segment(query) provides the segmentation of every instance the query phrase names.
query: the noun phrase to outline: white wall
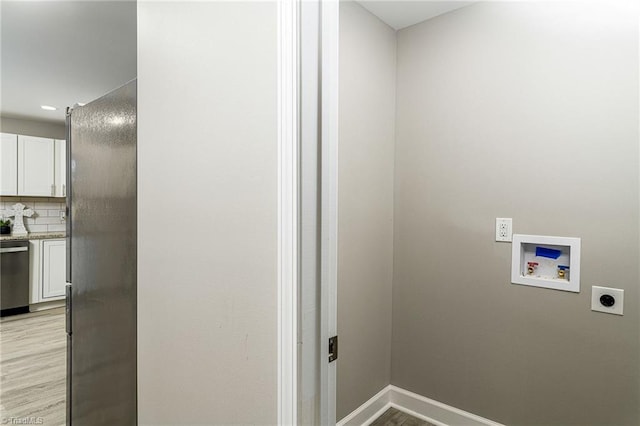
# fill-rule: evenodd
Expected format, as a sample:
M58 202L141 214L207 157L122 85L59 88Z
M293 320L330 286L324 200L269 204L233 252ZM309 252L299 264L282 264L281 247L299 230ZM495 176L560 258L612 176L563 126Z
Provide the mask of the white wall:
M66 139L65 122L49 122L26 119L13 118L7 117L0 117L0 128L2 132L55 139Z
M396 145L392 384L509 425L640 425L639 393L638 234L639 230L638 91L638 13L632 10L616 9L614 2L481 2L398 32L398 94ZM510 284L510 244L494 242L495 217L512 217L517 233L582 237L581 293L577 294ZM619 317L590 311L590 297L593 284L625 289L625 316Z
M138 291L139 421L141 425L234 424L276 424L277 310L277 264L276 3L270 2L138 2L138 228Z
M391 308L393 257L393 188L396 58L396 39L394 30L353 1L342 1L340 5L339 109L338 232L338 319L339 353L337 377L337 419L342 418L374 395L390 382L391 342Z

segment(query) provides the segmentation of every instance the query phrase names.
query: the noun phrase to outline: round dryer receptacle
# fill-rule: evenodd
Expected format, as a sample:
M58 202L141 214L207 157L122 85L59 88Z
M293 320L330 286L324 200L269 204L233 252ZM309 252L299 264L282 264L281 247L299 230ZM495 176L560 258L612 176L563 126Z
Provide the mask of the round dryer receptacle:
M603 306L608 307L612 307L615 303L615 298L612 296L608 294L605 294L600 297L600 302Z

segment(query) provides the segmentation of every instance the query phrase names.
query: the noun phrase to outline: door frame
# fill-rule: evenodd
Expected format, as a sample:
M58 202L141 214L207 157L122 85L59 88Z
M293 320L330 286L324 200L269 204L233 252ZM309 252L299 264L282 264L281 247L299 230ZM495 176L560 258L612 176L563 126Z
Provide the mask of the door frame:
M338 335L337 324L338 227L338 148L339 80L339 0L321 0L321 60L320 86L321 107L320 111L321 131L320 146L321 156L320 179L321 198L320 205L321 224L320 245L320 334L321 338L320 351L320 380L320 420L322 425L336 425L336 413L337 365L339 358L334 362L328 363L329 350L328 343L330 337Z
M319 296L318 304L320 341L318 345L320 364L318 391L319 421L321 425L336 425L336 362L328 363L328 338L337 335L337 235L338 123L338 84L339 0L319 0L319 69L317 75L300 75L300 32L317 31L301 27L300 5L304 0L279 0L277 12L278 30L278 263L277 421L279 425L294 425L298 423L299 381L299 355L298 350L301 322L301 300L299 263L303 255L300 243L301 200L300 165L300 137L303 123L300 116L300 81L311 78L317 83L318 91L315 95L319 99L317 123L318 128L319 174L315 188L320 195L319 204Z
M298 39L299 25L298 12L299 0L278 0L277 5L277 103L278 123L277 127L278 143L278 222L277 275L278 330L277 345L277 421L279 425L293 425L297 424L298 376L297 368L298 292L298 260L299 256L298 243L298 145L299 141L298 86Z

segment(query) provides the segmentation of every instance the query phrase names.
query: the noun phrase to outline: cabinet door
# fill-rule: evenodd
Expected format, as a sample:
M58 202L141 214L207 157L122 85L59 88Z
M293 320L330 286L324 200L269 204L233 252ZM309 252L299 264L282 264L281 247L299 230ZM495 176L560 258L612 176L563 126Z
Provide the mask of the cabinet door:
M66 140L55 140L55 197L66 197L66 159Z
M42 260L43 264L42 273L42 300L63 297L65 294L66 279L65 274L66 244L65 240L44 240L42 244Z
M18 135L18 195L51 197L55 194L54 167L54 140L50 139Z
M17 195L18 186L17 182L18 174L17 168L18 162L17 145L18 135L2 133L1 135L0 150L0 195L7 196Z

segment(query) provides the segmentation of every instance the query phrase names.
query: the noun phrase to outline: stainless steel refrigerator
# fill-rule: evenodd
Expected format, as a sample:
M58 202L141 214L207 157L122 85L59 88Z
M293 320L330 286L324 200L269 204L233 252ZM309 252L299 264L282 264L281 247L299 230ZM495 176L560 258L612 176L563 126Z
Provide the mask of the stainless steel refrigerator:
M135 80L88 104L69 109L67 115L67 215L67 308L67 426L133 425L137 424L136 355L137 196L136 163L137 116L136 84Z

